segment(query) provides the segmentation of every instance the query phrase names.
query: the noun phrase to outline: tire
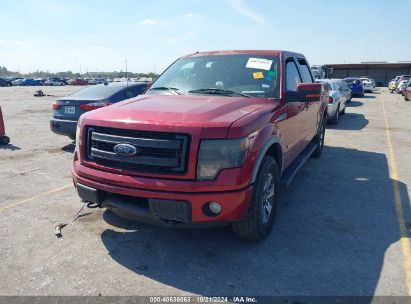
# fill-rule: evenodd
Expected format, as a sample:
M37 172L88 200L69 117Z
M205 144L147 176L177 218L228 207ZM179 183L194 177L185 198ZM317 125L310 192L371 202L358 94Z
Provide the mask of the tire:
M256 241L262 240L268 236L272 229L279 200L280 188L280 183L279 170L276 161L270 156L266 155L263 159L258 172L254 186L252 199L245 218L241 221L232 223L232 228L235 235L241 238Z
M405 95L404 94L404 99L405 101L409 101L409 98Z
M7 136L3 136L1 137L0 138L0 143L1 145L5 145L9 144L10 140L11 139Z
M324 145L325 131L325 127L324 118L323 121L321 123L318 134L314 137L313 142L314 143L316 144L316 148L311 156L313 158L318 158L321 156L323 149Z
M336 125L338 123L339 117L340 108L338 105L338 107L335 114L330 120L330 122L329 120L330 124Z
M340 114L343 115L345 115L346 106L345 108L344 106L344 108L341 112Z

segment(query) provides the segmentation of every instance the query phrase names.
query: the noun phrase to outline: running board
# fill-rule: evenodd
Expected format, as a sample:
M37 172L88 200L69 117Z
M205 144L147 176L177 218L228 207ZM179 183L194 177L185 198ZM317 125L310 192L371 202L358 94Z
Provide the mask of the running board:
M312 143L310 143L302 152L288 167L283 173L280 179L280 181L281 187L285 189L289 187L292 181L296 174L299 170L310 157L312 155L316 148L316 144Z

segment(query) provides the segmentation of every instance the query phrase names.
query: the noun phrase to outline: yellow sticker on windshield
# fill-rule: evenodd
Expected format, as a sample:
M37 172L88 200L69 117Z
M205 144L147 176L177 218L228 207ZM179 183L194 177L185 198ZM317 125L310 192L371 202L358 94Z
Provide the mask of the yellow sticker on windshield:
M253 78L255 79L259 79L264 78L264 76L262 72L254 72L253 74Z

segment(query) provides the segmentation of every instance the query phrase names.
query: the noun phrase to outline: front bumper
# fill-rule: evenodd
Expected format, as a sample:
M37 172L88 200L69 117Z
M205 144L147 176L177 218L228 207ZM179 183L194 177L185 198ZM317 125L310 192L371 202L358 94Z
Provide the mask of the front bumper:
M197 181L189 181L191 185L189 192L166 191L149 189L145 189L143 182L139 188L111 183L107 180L103 182L94 180L89 176L85 177L78 174L75 166L73 169L73 179L79 195L83 200L92 202L109 209L120 216L148 223L165 225L176 224L180 227L198 225L213 225L241 220L245 215L252 197L252 193L253 189L252 184L246 187L238 190L216 191L211 190L209 191L203 187L197 193L196 188ZM219 203L222 207L221 213L217 215L211 215L207 210L207 204L214 201ZM157 184L178 183L187 184L188 181L162 180L156 180ZM140 178L135 177L136 181Z
M73 139L75 138L76 133L77 121L65 120L58 119L52 118L50 121L50 127L52 131L53 132L60 135L64 135L68 136Z

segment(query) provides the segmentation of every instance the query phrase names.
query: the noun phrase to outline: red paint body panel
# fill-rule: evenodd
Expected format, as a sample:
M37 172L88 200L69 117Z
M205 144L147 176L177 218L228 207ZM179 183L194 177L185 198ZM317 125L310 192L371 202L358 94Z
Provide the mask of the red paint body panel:
M4 123L2 111L0 106L0 137L5 136L5 128Z
M241 50L239 51L221 51L189 54L185 57L243 54L276 56L280 58L280 98L276 99L269 98L178 95L144 95L84 114L79 121L80 135L80 151L76 151L73 166L73 177L76 182L102 191L138 197L189 201L192 207L192 222L227 221L235 221L241 219L247 211L252 195L252 175L256 168L256 161L268 141L274 137L280 139L283 158L283 171L297 157L315 135L326 107L327 96L322 93L320 100L312 102L286 102L284 78L285 60L291 56L305 59L302 55L283 51L257 51ZM129 172L99 165L85 159L85 148L84 135L86 126L101 126L121 129L168 132L189 134L191 138L187 171L183 175L156 174ZM214 180L201 181L197 179L196 172L200 143L202 139L242 138L248 136L250 137L251 146L244 165L239 168L223 169ZM222 213L216 217L206 216L202 210L203 205L211 201L218 201L222 206ZM320 87L316 84L303 84L304 90L314 90Z

